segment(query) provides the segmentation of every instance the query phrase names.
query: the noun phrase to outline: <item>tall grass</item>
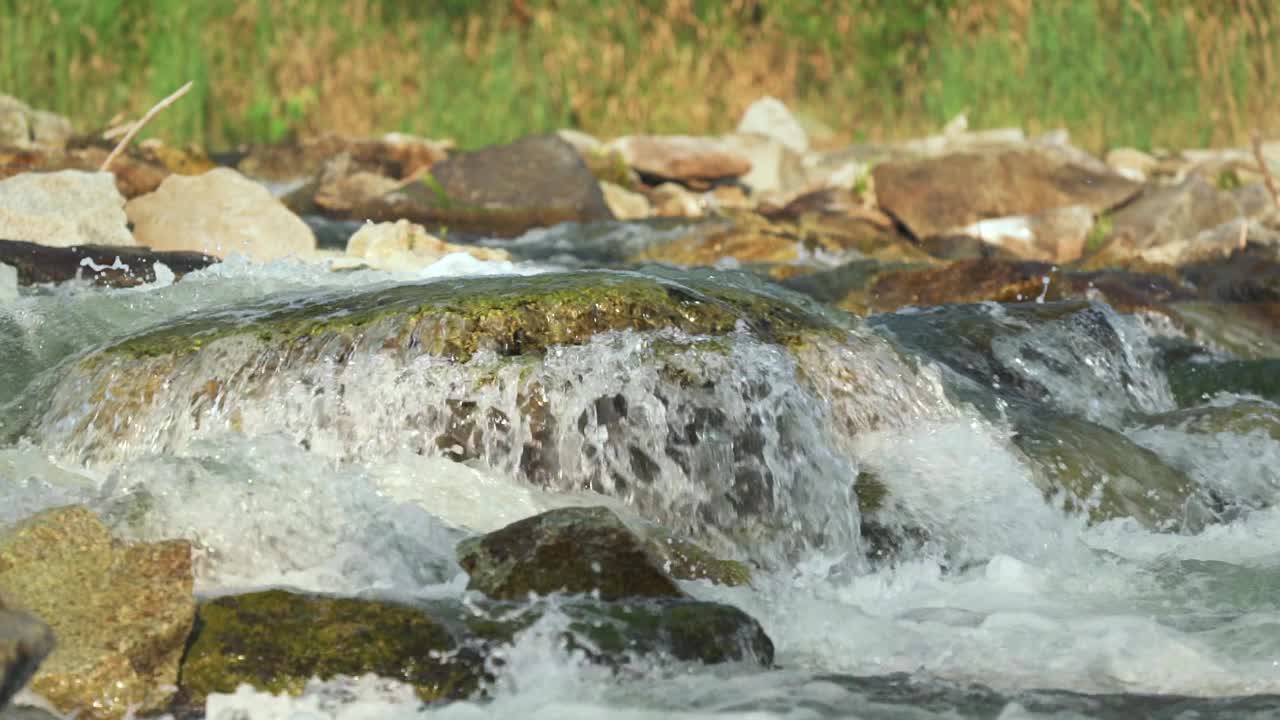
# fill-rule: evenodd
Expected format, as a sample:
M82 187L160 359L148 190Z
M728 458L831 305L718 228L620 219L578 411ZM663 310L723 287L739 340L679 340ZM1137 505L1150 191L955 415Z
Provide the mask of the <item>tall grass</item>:
M729 130L747 104L765 92L785 99L816 127L830 127L828 142L899 137L931 131L963 110L975 127L1021 125L1033 131L1065 125L1088 147L1239 144L1254 127L1280 135L1280 6L1271 0L850 0L639 0L625 4L598 0L440 0L406 3L389 0L43 0L0 0L0 90L72 116L82 128L106 125L118 112L133 115L190 78L196 91L160 116L147 132L175 142L195 141L214 147L332 131L361 135L399 129L474 146L570 125L606 136L635 131L718 132Z

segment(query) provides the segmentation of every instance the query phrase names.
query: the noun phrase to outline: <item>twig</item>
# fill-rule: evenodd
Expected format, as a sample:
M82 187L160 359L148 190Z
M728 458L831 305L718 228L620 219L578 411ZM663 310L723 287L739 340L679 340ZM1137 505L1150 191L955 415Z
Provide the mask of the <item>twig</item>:
M1263 176L1265 186L1271 196L1276 207L1280 210L1280 190L1277 189L1276 181L1271 172L1263 152L1261 134L1255 131L1252 136L1252 146L1255 157L1258 163Z
M134 123L125 135L115 147L101 165L100 171L107 171L112 161L122 152L137 133L157 114L183 96L191 89L193 82L190 81L152 107L141 119Z

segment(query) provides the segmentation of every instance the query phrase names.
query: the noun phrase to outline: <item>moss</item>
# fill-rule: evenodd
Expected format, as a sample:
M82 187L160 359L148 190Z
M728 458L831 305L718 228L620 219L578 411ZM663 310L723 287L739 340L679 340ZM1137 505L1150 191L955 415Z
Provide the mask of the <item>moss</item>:
M1085 252L1089 254L1099 251L1106 243L1114 228L1114 219L1109 215L1104 214L1098 216L1086 237Z
M199 704L210 692L232 693L241 682L271 693L299 693L310 678L370 673L401 680L414 686L424 700L468 696L479 684L482 668L464 656L450 653L458 646L444 626L422 610L406 606L353 599L302 595L278 590L218 598L201 605L194 634L183 663L179 683L184 702Z
M594 271L519 278L477 278L390 287L301 305L280 303L180 322L163 329L130 338L106 350L103 356L155 357L193 353L223 337L252 336L265 343L298 349L315 341L337 340L352 347L378 329L387 334L383 347L448 356L463 361L482 349L509 356L540 352L553 345L582 343L597 333L612 330L674 328L696 334L721 334L735 330L741 320L766 339L786 342L804 331L830 325L799 306L744 289L697 283L684 284L632 273Z
M739 561L721 558L695 542L675 535L656 525L645 530L647 548L658 560L661 567L678 580L707 580L718 585L737 586L750 584L752 575L750 566Z

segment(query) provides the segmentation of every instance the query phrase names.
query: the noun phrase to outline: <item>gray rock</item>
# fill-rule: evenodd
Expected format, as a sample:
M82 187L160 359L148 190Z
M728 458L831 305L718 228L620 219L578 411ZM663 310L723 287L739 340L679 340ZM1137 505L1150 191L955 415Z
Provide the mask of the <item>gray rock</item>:
M54 637L48 626L30 614L19 610L5 607L4 601L0 598L0 708L4 707L17 692L22 689L35 673L39 665L54 647Z
M0 303L8 302L17 298L18 294L18 272L16 268L10 265L4 263L0 263Z
M806 172L800 155L786 144L775 138L756 134L739 133L725 136L722 140L726 147L748 159L751 170L739 179L756 194L799 190L806 180Z
M0 720L62 720L61 716L52 713L46 710L37 707L29 706L15 706L6 707L0 711Z
M1217 189L1198 174L1191 174L1179 184L1166 186L1147 186L1136 200L1112 214L1112 237L1139 252L1162 245L1186 244L1201 233L1243 216L1244 205L1231 193Z
M117 188L114 177L111 173L65 170L51 173L23 173L0 181L0 238L30 242L56 247L68 247L80 245L103 245L132 246L136 244L127 227L127 220L124 210L125 201Z

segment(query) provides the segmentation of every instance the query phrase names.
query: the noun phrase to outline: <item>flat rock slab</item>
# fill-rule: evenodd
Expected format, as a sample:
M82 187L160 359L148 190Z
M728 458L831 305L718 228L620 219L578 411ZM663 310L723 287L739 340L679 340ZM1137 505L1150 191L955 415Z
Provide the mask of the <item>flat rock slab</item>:
M33 616L23 611L5 607L0 599L0 708L4 707L9 701L33 676L42 661L54 647L54 637L48 626Z
M0 533L0 585L14 603L38 615L51 626L59 643L32 680L31 687L63 712L80 711L79 718L123 718L131 708L143 712L164 708L172 696L180 660L195 615L190 545L185 541L126 543L114 540L98 517L84 507L71 506L44 511Z
M633 135L621 138L610 143L608 148L618 152L627 164L639 173L653 177L684 182L693 181L705 181L741 177L753 169L750 159L716 139L686 136Z
M99 286L116 287L130 287L152 282L156 279L156 263L162 264L172 272L175 280L188 273L218 263L219 258L201 253L153 251L147 248L91 245L63 248L10 240L0 240L0 262L16 269L18 285L26 286L45 283L57 283L83 278Z
M960 153L924 159L880 164L872 171L879 207L897 217L918 239L947 233L985 219L1021 215L1034 215L1051 209L1075 205L1086 206L1096 214L1117 206L1135 195L1142 185L1115 173L1102 172L1067 162L1041 151L1020 149L981 153Z

